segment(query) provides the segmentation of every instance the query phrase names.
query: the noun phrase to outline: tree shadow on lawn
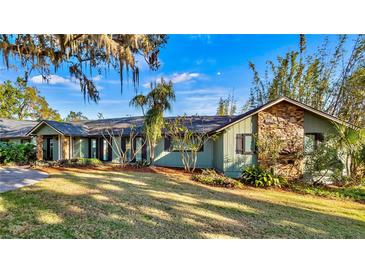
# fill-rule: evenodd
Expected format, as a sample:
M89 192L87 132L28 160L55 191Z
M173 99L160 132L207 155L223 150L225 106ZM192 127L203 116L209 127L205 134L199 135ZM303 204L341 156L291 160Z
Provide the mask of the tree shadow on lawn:
M336 216L320 211L321 207L317 205L284 205L255 198L241 190L228 190L209 187L172 176L148 173L96 172L92 174L85 173L63 172L51 176L42 183L0 195L0 238L221 238L361 238L365 238L365 222L341 216ZM342 215L350 215L346 208ZM363 209L362 205L358 205L358 211Z

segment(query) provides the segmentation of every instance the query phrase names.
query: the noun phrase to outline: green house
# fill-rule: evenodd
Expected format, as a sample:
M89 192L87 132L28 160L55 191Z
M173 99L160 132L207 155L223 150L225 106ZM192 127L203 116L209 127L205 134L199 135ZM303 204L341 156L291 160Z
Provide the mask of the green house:
M191 131L202 132L216 135L214 139L207 141L198 153L197 168L213 168L231 177L238 177L244 167L257 164L261 160L255 148L255 139L275 134L285 141L286 145L285 152L280 155L280 163L278 168L284 176L291 177L301 176L302 166L297 170L293 171L293 153L308 147L314 149L317 143L322 141L324 135L334 132L334 123L351 126L335 117L299 102L286 97L282 97L238 116L191 116L189 127ZM120 152L132 161L149 160L149 149L143 133L143 117L126 117L113 119L91 120L70 123L45 120L38 122L26 122L0 119L0 140L7 141L32 140L37 146L37 156L39 160L56 160L82 157L89 158L97 158L103 161L120 162ZM180 152L171 148L171 143L168 137L164 136L159 142L155 150L155 166L183 167ZM167 117L166 119L172 119L175 117Z

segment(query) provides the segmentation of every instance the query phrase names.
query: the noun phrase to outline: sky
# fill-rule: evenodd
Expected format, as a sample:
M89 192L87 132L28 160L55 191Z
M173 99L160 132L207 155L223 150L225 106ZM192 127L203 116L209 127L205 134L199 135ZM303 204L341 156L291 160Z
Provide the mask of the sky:
M146 94L149 90L148 83L163 77L173 82L177 100L173 104L172 112L166 112L167 116L187 114L192 115L214 115L220 98L225 98L232 93L237 101L238 110L243 106L249 95L252 79L252 73L247 66L249 61L254 62L259 71L263 73L266 61L275 59L278 55L282 55L289 50L298 48L299 35L169 35L168 42L161 50L159 58L162 66L156 71L150 71L146 63L140 62L140 78L138 91ZM52 108L57 109L63 118L71 111L80 111L90 119L96 119L99 112L106 118L112 118L132 115L142 115L140 110L129 106L129 102L135 94L131 80L124 84L123 93L121 91L119 76L115 71L110 71L106 74L95 75L94 79L100 91L101 99L98 104L91 102L85 101L78 84L72 81L66 69L62 68L52 74L49 83L44 82L41 76L34 73L30 76L30 85L36 87L47 100ZM15 80L17 76L22 76L22 70L7 70L0 62L0 81L9 80ZM307 35L307 47L309 52L313 52L323 43L324 35ZM330 36L330 40L336 40L335 36Z

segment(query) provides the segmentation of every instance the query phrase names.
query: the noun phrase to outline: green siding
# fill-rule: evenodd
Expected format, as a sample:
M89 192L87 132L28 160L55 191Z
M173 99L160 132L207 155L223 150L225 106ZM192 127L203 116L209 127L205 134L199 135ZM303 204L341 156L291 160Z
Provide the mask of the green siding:
M37 135L58 135L59 133L50 127L46 125L42 125L40 128L39 127L35 133Z
M164 140L162 139L157 145L155 149L155 164L160 166L173 167L183 167L181 156L180 152L172 152L164 151ZM198 157L196 167L199 168L213 168L213 141L210 140L205 143L204 147L204 151L198 153Z
M334 134L336 133L336 129L334 124L332 121L325 118L316 114L306 111L305 110L304 119L304 132L307 133L321 133L325 136L329 134ZM329 172L323 179L326 183L330 183L331 182L331 178L330 177L332 172ZM307 173L304 173L304 177L307 179L311 179L311 175ZM342 174L346 175L346 170L344 169Z
M319 133L328 134L335 133L335 127L332 121L329 120L323 117L313 113L306 111L305 110L304 117L304 132L307 133Z
M223 134L223 151L224 171L225 175L232 177L239 177L243 168L250 165L256 164L257 160L257 156L253 154L254 155L246 155L236 154L236 134L257 134L257 115L254 115L243 120L227 128Z
M219 134L215 140L213 144L213 164L215 169L221 172L223 172L224 167L223 154L223 134Z

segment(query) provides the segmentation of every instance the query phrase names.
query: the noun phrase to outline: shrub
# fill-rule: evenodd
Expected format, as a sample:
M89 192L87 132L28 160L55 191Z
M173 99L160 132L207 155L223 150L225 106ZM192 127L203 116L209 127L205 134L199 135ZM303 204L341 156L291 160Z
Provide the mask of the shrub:
M134 163L132 163L132 166L136 168L141 168L149 166L149 162L146 160L140 160L142 161L137 161Z
M239 181L229 178L217 173L216 171L211 169L206 169L208 170L203 170L202 174L194 174L192 175L192 179L198 182L208 185L212 186L227 187L225 188L241 187L241 185Z
M330 178L332 182L339 182L343 179L342 176L342 172L344 168L343 164L339 158L337 149L333 147L332 143L328 141L320 144L318 146L311 154L307 156L305 164L305 173L308 174L309 183L317 185L320 184L324 184L325 178Z
M63 167L72 167L93 166L97 166L102 165L102 163L99 159L93 158L73 158L75 159L60 160L55 162L55 166L56 165Z
M255 187L263 187L280 186L287 183L285 179L270 172L266 171L260 167L256 166L249 167L245 168L242 172L240 179L241 182Z
M20 144L9 142L10 143L0 142L0 163L7 164L11 163L22 164L27 164L36 160L36 154L35 145L30 143Z

